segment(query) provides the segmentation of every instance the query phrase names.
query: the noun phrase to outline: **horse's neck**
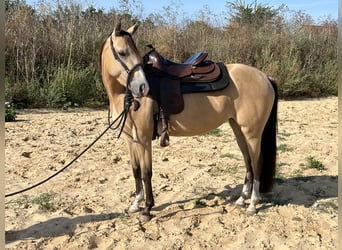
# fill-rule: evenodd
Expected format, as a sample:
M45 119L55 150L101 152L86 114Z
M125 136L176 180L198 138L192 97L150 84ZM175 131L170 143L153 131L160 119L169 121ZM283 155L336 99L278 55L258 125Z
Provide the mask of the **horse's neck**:
M107 92L109 98L111 109L117 113L121 113L123 109L124 105L124 98L126 93L126 89L121 85L118 83L116 79L111 79L111 85L108 87Z
M109 98L111 108L115 108L113 109L117 112L115 113L119 113L123 110L124 104L124 102L125 92L119 92L112 94Z

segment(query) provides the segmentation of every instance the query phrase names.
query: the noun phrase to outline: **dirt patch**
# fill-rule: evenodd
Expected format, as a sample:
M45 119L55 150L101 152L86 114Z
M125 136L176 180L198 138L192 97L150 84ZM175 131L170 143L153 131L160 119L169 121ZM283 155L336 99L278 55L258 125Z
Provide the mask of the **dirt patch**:
M153 145L153 183L156 206L152 210L153 219L146 223L141 222L139 214L128 216L125 212L134 198L134 180L123 140L116 140L116 133L110 132L70 168L44 185L20 195L6 198L5 211L6 249L219 249L337 249L337 199L338 173L337 154L337 97L317 100L280 101L279 106L277 178L273 192L264 196L255 216L246 216L246 208L235 207L234 202L241 192L244 173L242 157L228 123L224 124L213 133L191 137L171 137L171 145L163 150L155 141ZM106 128L107 110L76 109L67 111L43 110L25 110L19 112L18 121L5 124L5 151L6 159L5 176L6 194L36 183L59 170L89 144Z

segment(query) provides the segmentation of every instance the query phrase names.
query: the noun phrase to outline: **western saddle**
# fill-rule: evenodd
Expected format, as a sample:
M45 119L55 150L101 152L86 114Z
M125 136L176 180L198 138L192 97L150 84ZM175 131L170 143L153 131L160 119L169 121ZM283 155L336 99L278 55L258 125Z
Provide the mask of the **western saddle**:
M182 94L187 93L205 92L218 90L225 88L228 84L230 79L227 70L223 63L215 63L206 59L209 53L199 52L190 57L183 63L177 63L169 60L161 56L152 45L147 45L150 49L143 58L145 75L150 85L150 93L153 99L157 101L159 110L155 117L154 135L153 139L157 138L157 126L160 118L162 121L162 131L160 137L160 145L164 147L169 145L168 125L169 115L181 113L184 108L184 102Z

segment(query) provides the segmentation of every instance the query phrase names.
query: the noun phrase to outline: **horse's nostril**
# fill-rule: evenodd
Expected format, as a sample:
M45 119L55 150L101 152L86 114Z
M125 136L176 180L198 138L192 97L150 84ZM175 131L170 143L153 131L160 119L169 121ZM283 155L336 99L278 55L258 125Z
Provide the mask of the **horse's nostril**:
M140 87L140 93L141 93L145 96L148 94L149 90L149 89L148 85L144 84L143 83Z

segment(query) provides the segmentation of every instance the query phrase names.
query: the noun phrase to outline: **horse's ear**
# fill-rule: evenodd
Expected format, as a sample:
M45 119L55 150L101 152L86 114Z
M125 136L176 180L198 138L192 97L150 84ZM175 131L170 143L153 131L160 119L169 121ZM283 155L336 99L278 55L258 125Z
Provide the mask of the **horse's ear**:
M135 24L126 31L132 35L135 33L138 28L140 24L140 22L138 22Z
M113 32L116 36L119 36L120 35L121 27L121 20L119 20L119 21L116 25Z

